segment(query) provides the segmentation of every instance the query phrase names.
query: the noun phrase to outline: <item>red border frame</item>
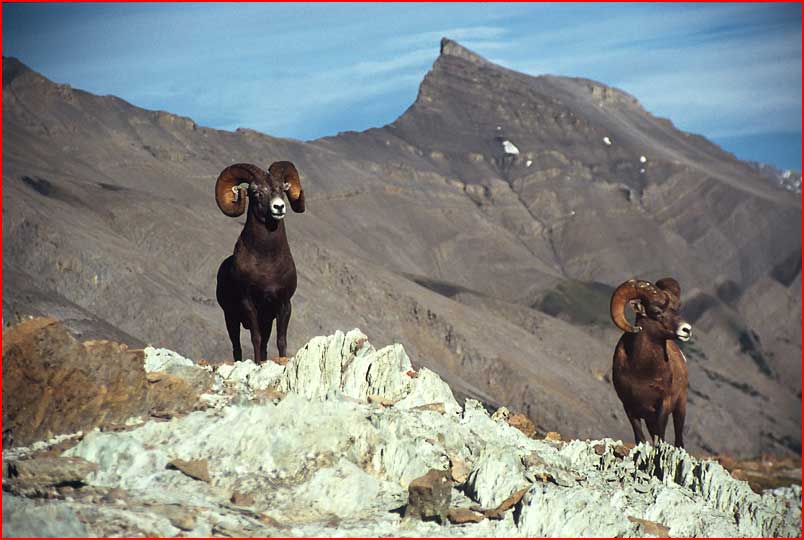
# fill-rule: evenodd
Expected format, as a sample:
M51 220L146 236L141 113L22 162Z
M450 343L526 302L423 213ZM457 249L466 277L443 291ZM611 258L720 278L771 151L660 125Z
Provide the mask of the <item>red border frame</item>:
M0 55L2 55L2 4L9 3L46 3L30 0L1 0L0 5ZM0 215L2 215L2 174L3 170L2 161L2 127L0 127ZM707 3L755 3L750 0L707 0ZM111 0L85 0L84 3L116 3ZM140 3L153 2L153 0L125 0L125 3ZM74 3L73 0L49 0L47 3ZM416 0L390 0L390 3L411 3ZM0 247L2 248L3 229L2 220L0 220ZM0 284L2 284L2 250L0 250ZM779 3L802 3L801 0L779 0ZM0 126L2 126L3 110L2 102L0 102ZM799 312L802 334L804 334L804 319ZM2 96L3 76L0 72L0 96ZM804 402L800 398L801 406L801 417L804 418ZM198 0L192 3L210 3L216 0ZM626 3L641 3L641 0L620 0ZM0 430L2 430L2 405L0 401ZM0 528L2 525L2 502L0 498ZM327 0L311 0L316 3L331 3ZM685 0L663 0L668 3L682 2ZM468 0L468 3L486 3L479 0ZM509 0L511 2L524 3L528 0ZM804 235L804 219L801 224L802 237ZM801 432L804 441L804 423L802 423ZM300 0L289 0L293 3L304 3ZM0 388L2 388L2 372L0 372ZM2 288L0 288L0 304L2 301ZM250 3L261 3L254 0L246 0ZM804 27L804 10L802 16L802 27ZM804 485L804 471L802 471L802 485ZM801 381L804 388L804 372ZM802 47L804 50L804 34L802 40ZM804 251L801 261L804 266ZM356 0L360 2L367 2L370 0ZM804 155L804 142L801 149ZM2 338L0 334L0 347L2 344ZM804 115L802 115L802 124L804 124ZM804 363L804 354L802 354L802 363ZM802 461L804 461L804 454L801 455ZM802 292L804 292L804 284L802 284ZM354 537L360 539L370 537ZM182 0L176 3L186 3ZM2 360L0 360L0 366L2 366ZM804 68L804 61L801 66Z

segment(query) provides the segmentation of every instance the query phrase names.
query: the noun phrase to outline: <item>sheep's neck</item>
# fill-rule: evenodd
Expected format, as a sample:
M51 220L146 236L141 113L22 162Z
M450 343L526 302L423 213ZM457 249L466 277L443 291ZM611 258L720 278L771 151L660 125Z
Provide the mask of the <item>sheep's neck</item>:
M241 234L241 239L245 246L253 253L259 253L271 257L287 252L289 250L283 221L278 221L268 218L266 223L262 223L254 216L252 212L249 212L247 217L246 224Z
M629 358L634 368L642 370L646 370L665 369L666 365L666 340L657 340L648 335L644 332L640 332L632 335Z

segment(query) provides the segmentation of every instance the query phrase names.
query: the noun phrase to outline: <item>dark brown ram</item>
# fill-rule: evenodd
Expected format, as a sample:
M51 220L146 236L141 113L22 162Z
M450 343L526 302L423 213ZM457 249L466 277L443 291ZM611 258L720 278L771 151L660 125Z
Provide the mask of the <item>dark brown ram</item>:
M248 211L245 225L236 243L233 255L224 260L218 269L216 297L223 310L228 333L232 343L234 361L241 361L240 324L250 331L255 363L263 363L267 357L267 346L275 319L279 357L286 357L287 330L291 314L291 299L297 287L296 269L288 243L283 219L286 214L285 193L294 212L305 212L304 195L297 170L291 162L281 161L272 164L267 172L252 164L234 164L224 169L218 177L215 188L216 201L222 212L231 217L239 217L246 209L248 198Z
M676 446L683 448L683 430L686 412L686 400L688 377L686 359L674 340L687 341L691 338L691 326L680 317L680 287L677 281L671 278L663 278L654 283L638 280L630 280L620 285L613 293L610 306L612 320L624 333L617 343L613 359L613 383L633 429L636 443L646 441L640 422L644 420L652 438L663 439L669 417L673 415ZM624 308L630 304L636 314L635 326L627 321Z

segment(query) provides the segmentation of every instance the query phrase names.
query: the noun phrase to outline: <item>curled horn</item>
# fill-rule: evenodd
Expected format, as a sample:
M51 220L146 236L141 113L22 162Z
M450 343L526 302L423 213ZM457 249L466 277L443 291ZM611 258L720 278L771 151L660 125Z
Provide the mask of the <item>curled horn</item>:
M232 217L237 217L243 214L246 208L246 198L245 190L239 185L245 183L249 184L255 180L258 176L263 176L267 173L255 165L240 163L225 168L220 174L216 182L215 189L215 195L216 201L221 211L226 215Z
M278 179L284 183L288 184L287 194L291 206L294 211L299 213L304 212L305 208L304 193L301 184L299 174L295 166L290 161L278 161L271 164L269 168L269 173L273 178Z
M642 327L631 325L625 317L625 306L635 300L639 300L648 303L654 303L658 301L667 301L667 295L655 287L650 282L632 279L621 284L614 292L611 299L610 308L610 312L612 320L616 326L625 332L636 333L640 331Z

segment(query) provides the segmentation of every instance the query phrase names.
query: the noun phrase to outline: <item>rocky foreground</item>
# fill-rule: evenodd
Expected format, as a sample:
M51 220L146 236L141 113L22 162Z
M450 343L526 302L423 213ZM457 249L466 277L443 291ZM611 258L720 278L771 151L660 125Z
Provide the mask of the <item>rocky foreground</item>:
M533 439L528 419L502 410L490 415L478 401L457 402L449 386L429 369L414 370L401 344L375 349L360 330L313 338L288 363L201 365L165 349L132 350L107 342L75 342L55 320L35 319L4 335L3 536L738 536L799 536L801 532L801 490L798 485L755 493L746 482L737 480L715 461L702 461L668 445L627 447L614 439L563 442L556 437Z

